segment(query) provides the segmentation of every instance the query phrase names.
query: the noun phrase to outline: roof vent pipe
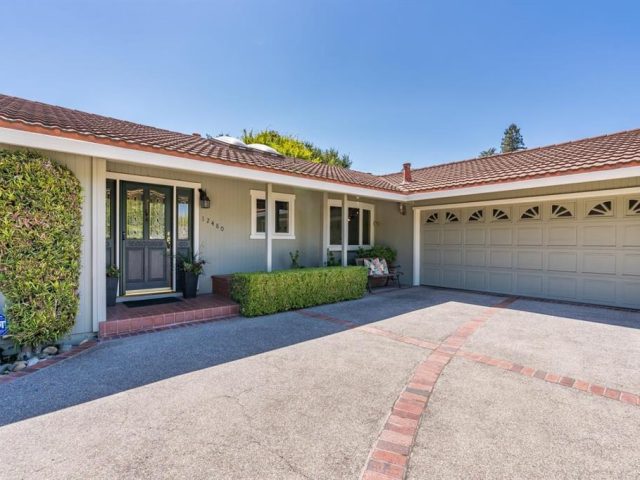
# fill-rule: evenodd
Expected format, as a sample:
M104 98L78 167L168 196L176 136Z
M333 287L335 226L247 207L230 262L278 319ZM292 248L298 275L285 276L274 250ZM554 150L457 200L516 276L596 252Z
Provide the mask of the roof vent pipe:
M411 163L404 163L403 166L403 183L408 183L412 182L411 167Z

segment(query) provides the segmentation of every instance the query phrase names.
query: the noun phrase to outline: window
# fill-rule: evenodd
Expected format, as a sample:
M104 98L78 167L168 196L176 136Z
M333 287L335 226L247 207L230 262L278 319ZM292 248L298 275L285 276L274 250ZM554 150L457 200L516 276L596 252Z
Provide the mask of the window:
M588 209L587 216L591 217L596 216L613 216L613 201L609 200L597 204Z
M468 221L471 222L482 222L484 219L484 214L482 208L478 210L474 211L469 217Z
M430 215L427 218L425 223L437 223L438 221L438 216L439 218L438 212L435 212Z
M448 211L445 215L445 222L448 223L454 223L459 221L459 220L457 216L454 212Z
M627 209L628 207L627 214L630 215L640 215L640 199L629 199L627 203Z
M193 190L189 189L177 188L177 240L191 240L192 220L192 216Z
M573 209L570 205L552 204L551 209L551 218L573 218Z
M354 250L360 247L373 245L373 205L356 202L348 202L347 219L347 239L349 249ZM336 250L340 249L342 245L342 200L329 200L328 218L329 232L329 240L330 248Z
M538 220L541 218L540 215L540 207L538 206L534 206L527 208L522 212L521 216L521 220Z
M492 217L494 221L508 221L509 217L508 213L501 209L494 208L492 211Z
M295 239L294 228L295 195L279 193L274 192L271 196L270 201L270 222L272 233L274 239ZM251 190L251 239L264 239L266 230L267 219L266 196L264 191Z

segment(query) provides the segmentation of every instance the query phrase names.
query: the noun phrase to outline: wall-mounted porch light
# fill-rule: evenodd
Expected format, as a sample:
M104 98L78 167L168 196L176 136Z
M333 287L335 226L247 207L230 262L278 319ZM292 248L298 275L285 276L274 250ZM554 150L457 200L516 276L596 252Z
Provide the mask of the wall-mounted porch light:
M399 202L398 205L398 210L401 215L406 215L406 205L405 203Z
M200 203L200 208L205 209L209 209L211 204L211 202L208 196L207 195L205 190L201 189L199 189Z

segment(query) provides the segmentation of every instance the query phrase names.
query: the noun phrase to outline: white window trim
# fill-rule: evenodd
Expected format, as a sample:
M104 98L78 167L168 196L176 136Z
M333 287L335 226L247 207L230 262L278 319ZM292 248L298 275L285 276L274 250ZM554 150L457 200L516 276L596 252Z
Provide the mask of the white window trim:
M295 195L273 192L270 197L268 212L269 212L269 219L268 223L271 233L272 239L295 239ZM289 203L289 233L275 233L275 201L285 201ZM257 232L257 215L256 200L264 200L266 197L265 191L255 190L250 190L251 202L251 230L250 239L259 240L264 240L266 236L265 232Z
M375 220L375 205L356 201L347 201L347 208L354 208L370 210L370 244L366 245L362 244L362 240L363 228L362 230L363 215L359 215L359 245L348 245L348 251L354 251L360 248L369 248L375 245L374 232ZM330 206L342 207L342 200L336 199L328 199L326 211L326 224L328 229L330 229ZM339 251L342 249L342 245L329 244L328 248L332 251ZM348 232L343 232L343 235L348 235Z

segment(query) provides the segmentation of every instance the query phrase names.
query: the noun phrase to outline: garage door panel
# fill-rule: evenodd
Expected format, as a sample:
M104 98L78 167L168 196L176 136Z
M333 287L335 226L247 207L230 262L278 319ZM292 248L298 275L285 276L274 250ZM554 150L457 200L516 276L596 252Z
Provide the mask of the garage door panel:
M422 271L422 283L428 285L441 286L441 270L437 268L429 267L431 266L426 266Z
M549 276L547 283L547 295L553 298L557 298L574 300L577 298L578 290L578 279L575 277L561 277Z
M495 228L495 227L489 230L490 245L503 246L512 245L513 241L513 232L512 227L504 228Z
M428 264L432 264L439 265L441 262L441 250L433 248L429 248L424 252L423 257L423 261Z
M508 250L490 250L490 266L500 268L511 268L513 258L512 251Z
M585 252L583 255L582 269L583 273L616 275L616 254L594 253Z
M522 295L538 297L544 295L543 280L544 279L543 275L538 275L519 273L516 276L516 283L517 293Z
M622 270L623 275L640 276L640 253L635 253L631 254L623 254ZM640 290L637 295L640 296Z
M589 302L615 304L616 302L616 284L615 280L585 278L583 281L583 300Z
M517 267L520 269L539 270L543 269L543 251L517 251Z
M577 246L577 226L558 226L552 225L548 227L547 240L547 244L553 246Z
M487 290L486 277L486 272L480 271L469 271L469 270L465 272L465 288L472 290L478 290L480 291Z
M442 251L442 261L443 265L458 266L463 264L462 259L463 251L460 249L448 249Z
M462 242L462 230L445 230L443 234L443 244L448 245L460 245Z
M620 289L620 294L619 303L623 306L634 308L640 308L640 282L624 282Z
M636 247L640 246L640 224L636 224L632 225L623 225L622 229L623 243L622 241L623 246L632 247Z
M441 245L441 230L437 229L428 229L423 232L423 240L425 245Z
M584 226L582 232L582 244L585 246L616 246L616 228L615 224L608 222L608 225L590 226Z
M524 246L543 246L543 226L533 227L517 228L517 244Z
M446 287L453 288L463 288L463 271L461 270L447 269L442 271L442 285Z
M472 228L468 228L465 232L465 245L485 245L486 241L486 233L484 229Z
M489 272L488 279L488 290L491 291L505 293L509 293L512 291L513 281L513 274L510 272Z
M465 264L469 266L482 267L486 265L486 251L481 249L467 249L465 252Z
M552 251L548 253L548 270L562 272L577 272L578 258L577 253L574 252Z

